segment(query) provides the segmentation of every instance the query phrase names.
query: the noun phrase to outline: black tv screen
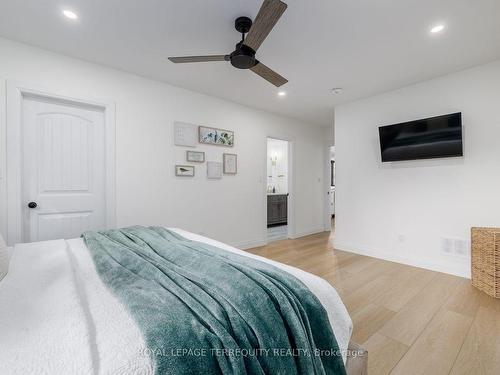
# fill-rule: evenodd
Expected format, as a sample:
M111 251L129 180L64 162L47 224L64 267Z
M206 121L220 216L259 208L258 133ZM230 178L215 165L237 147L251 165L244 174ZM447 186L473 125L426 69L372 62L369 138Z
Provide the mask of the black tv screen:
M462 117L460 112L452 114L386 126L379 127L379 132L382 160L384 162L434 158L463 156L462 131Z

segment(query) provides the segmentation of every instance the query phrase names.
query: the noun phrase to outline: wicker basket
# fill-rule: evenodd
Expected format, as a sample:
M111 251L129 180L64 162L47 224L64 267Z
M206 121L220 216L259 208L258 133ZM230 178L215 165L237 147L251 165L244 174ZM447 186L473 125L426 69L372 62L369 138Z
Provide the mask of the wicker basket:
M472 255L472 285L489 295L496 298L500 298L500 228L472 228L471 233Z

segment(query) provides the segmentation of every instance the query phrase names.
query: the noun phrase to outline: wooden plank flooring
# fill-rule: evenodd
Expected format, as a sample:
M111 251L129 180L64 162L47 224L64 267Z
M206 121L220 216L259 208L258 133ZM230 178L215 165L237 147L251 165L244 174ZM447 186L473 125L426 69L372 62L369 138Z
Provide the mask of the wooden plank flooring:
M264 247L255 248L248 251L304 270L324 278L337 289L348 309L354 324L353 340L369 350L369 375L388 374L421 374L432 375L448 374L495 375L500 374L500 301L490 297L472 287L469 280L440 273L345 252L333 248L333 237L328 232L292 240L285 240L274 242Z

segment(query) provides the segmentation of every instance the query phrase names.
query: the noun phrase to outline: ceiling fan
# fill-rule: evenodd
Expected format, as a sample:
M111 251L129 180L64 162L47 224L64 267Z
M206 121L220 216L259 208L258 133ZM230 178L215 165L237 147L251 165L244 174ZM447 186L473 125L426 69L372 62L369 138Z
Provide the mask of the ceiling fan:
M249 17L240 17L235 20L235 29L242 34L242 40L236 44L236 48L230 55L187 56L183 57L169 57L169 60L174 63L188 63L205 62L228 61L236 68L241 69L249 69L277 87L284 85L289 81L266 66L255 58L256 52L260 46L269 34L287 8L287 4L279 0L264 0L264 1L253 23Z

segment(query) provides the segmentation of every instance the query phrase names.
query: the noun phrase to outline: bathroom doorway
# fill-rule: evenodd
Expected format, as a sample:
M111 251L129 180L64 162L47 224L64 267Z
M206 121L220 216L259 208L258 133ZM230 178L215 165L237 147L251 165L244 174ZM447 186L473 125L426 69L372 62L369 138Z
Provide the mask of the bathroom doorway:
M329 149L329 168L330 166L329 175L329 181L330 185L328 193L328 213L331 224L331 228L332 234L335 230L335 147L331 146Z
M266 188L267 210L267 241L268 243L289 238L290 187L290 141L272 138L267 138L267 183Z

